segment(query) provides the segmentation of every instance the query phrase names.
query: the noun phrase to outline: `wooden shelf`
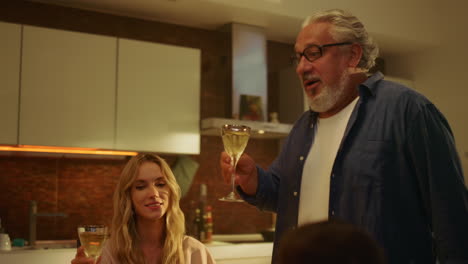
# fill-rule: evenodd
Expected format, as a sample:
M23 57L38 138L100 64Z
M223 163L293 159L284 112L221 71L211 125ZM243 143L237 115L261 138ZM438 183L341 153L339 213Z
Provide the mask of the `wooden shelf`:
M266 139L278 139L285 138L289 133L292 128L292 124L277 123L265 122L254 121L240 120L221 118L206 118L201 121L201 135L216 136L221 136L221 129L222 125L227 124L237 124L249 126L251 129L251 138Z

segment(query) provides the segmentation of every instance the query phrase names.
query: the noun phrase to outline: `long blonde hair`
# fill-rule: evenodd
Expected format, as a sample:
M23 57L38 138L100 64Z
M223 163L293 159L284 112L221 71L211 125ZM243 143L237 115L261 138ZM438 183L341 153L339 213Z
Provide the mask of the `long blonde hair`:
M145 162L153 162L161 167L162 173L167 177L167 184L170 190L168 208L164 216L165 220L165 229L162 261L166 264L184 264L183 242L185 231L185 222L184 215L179 205L179 201L181 196L181 191L169 166L165 160L154 154L138 154L130 159L122 171L119 182L115 190L113 199L114 207L114 211L109 242L111 253L116 260L120 263L136 264L145 263L145 258L139 246L139 241L135 223L136 215L134 215L132 207L131 190L133 184L138 175L139 167Z

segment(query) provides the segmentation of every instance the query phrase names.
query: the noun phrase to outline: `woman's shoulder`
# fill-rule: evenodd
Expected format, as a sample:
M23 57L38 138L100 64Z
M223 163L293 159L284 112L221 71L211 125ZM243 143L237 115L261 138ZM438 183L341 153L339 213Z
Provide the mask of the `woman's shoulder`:
M211 264L215 263L215 262L208 249L203 243L198 240L194 238L189 236L185 236L183 242L183 248L185 255L186 263L189 264Z
M206 247L203 243L196 239L190 236L185 236L183 241L183 245L184 249L205 249Z

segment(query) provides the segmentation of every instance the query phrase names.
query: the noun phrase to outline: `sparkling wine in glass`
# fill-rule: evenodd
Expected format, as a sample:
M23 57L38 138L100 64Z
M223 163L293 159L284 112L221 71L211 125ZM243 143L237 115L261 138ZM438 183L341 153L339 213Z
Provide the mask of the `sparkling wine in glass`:
M107 226L103 225L82 225L78 227L78 232L81 245L83 245L87 256L93 258L96 260L101 254L103 245L106 240L107 236Z
M245 126L241 125L234 125L226 124L222 126L222 139L225 151L231 158L231 163L233 170L231 177L232 190L227 196L220 198L221 201L238 202L243 202L243 200L237 197L235 191L235 174L237 163L243 152L248 142L250 135L250 127Z

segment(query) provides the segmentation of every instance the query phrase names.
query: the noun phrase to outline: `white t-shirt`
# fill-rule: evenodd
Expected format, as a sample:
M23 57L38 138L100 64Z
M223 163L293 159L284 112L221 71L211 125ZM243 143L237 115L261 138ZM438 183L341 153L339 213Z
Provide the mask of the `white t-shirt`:
M308 223L320 221L328 219L330 184L330 177L338 149L343 137L349 119L359 97L357 98L337 114L327 118L319 118L316 125L317 131L312 145L304 165L302 176L301 188L299 205L298 226Z

